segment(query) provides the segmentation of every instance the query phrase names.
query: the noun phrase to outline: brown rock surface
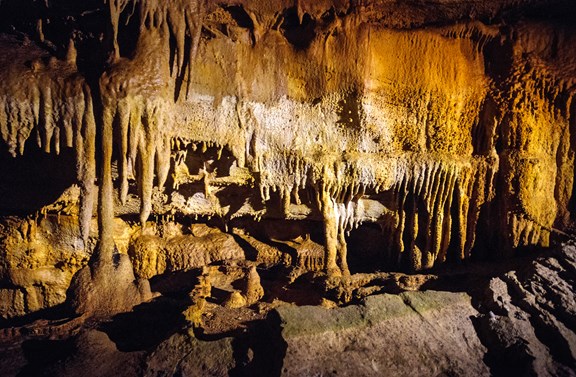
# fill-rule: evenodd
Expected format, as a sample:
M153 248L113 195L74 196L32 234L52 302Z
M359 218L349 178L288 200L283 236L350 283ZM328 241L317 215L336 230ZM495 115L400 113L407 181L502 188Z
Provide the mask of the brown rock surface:
M125 375L313 375L486 375L573 375L576 368L575 248L572 243L576 208L575 166L576 102L576 7L571 0L407 1L343 0L184 0L164 1L142 0L5 0L0 2L0 326L1 370L11 374L74 374L79 368L106 375L125 363Z
M573 375L576 367L573 287L576 281L576 247L572 244L557 250L500 264L476 264L459 271L450 270L438 271L435 280L427 280L423 275L412 275L414 279L426 282L419 290L390 294L393 290L382 279L380 293L343 307L300 306L276 299L264 300L259 307L228 309L214 303L215 289L207 298L199 321L193 329L180 312L190 301L161 297L141 305L131 312L96 321L83 318L40 321L0 330L0 365L6 377L22 373L30 375L75 375L97 376L113 373L124 375L246 375L255 376L286 375L325 375L376 376L392 374L401 376L474 375L506 376L511 374L544 376ZM314 286L288 286L286 290L303 290L310 294ZM262 284L268 286L273 282L263 279Z
M417 270L451 259L463 259L491 245L505 253L523 246L548 246L553 227L566 228L570 223L574 162L571 141L575 63L573 28L556 13L557 21L526 17L510 24L485 20L540 9L540 1L472 3L446 1L419 6L385 2L296 4L288 2L223 4L186 1L160 5L153 2L111 1L107 11L112 32L111 60L94 84L87 83L76 61L82 58L73 43L66 43L65 58L56 59L31 42L4 37L3 110L0 122L10 153L22 152L32 130L39 130L38 143L47 151L62 144L76 149L81 196L79 217L84 239L93 201L94 159L100 160L99 201L100 237L105 238L114 214L134 214L137 194L142 225L153 212L158 216L216 216L225 224L238 217L323 221L326 273L348 273L346 233L365 223L377 223L385 230L383 268L398 267ZM131 3L138 17L128 21L140 27L137 34L119 27L119 20L127 17ZM499 229L486 238L487 223L497 219ZM120 205L114 205L113 180L117 182ZM453 22L442 26L419 26L447 19ZM553 9L571 11L564 2L558 1ZM90 85L97 87L100 96L90 95ZM101 129L95 141L94 120ZM477 245L478 234L489 243ZM93 101L100 106L94 115Z

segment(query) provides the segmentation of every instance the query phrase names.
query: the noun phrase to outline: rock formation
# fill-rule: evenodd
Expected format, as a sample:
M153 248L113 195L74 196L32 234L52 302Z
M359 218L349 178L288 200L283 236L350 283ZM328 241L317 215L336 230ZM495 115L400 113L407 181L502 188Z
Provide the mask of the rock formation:
M0 0L0 273L0 318L10 321L66 306L77 314L104 317L128 311L154 297L185 293L186 307L176 311L200 329L209 307L216 302L236 311L275 310L275 299L288 286L311 283L315 291L305 298L286 296L281 301L331 305L359 302L374 293L395 293L421 286L430 269L457 268L458 262L492 260L531 253L570 240L575 212L576 52L576 9L570 0L412 1L340 0L172 0L126 0L54 1ZM541 294L532 291L520 308L532 315L541 309L554 314L531 322L539 330L553 326L568 346L550 352L563 366L573 367L573 314L567 301L533 309ZM507 320L478 319L482 346L508 349L518 342L511 332L527 330L517 317ZM526 290L519 276L508 274L490 281L490 288L505 300L511 289ZM494 316L509 316L509 312L497 298L490 299ZM455 316L470 316L470 304L459 299ZM299 317L288 309L277 309L279 318ZM101 348L105 342L96 334L84 334ZM522 346L529 358L544 351ZM532 367L554 374L554 368L536 363ZM566 284L571 272L559 278L559 287ZM499 327L515 329L502 338ZM409 294L392 300L411 300Z

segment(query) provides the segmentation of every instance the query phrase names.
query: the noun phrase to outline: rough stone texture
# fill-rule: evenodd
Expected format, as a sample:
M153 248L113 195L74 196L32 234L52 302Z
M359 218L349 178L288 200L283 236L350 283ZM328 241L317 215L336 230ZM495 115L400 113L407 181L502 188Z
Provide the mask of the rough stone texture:
M145 367L146 372L142 376L182 375L183 376L222 376L227 375L229 370L233 368L235 363L233 355L232 338L225 338L211 342L205 342L197 339L192 332L174 335L159 345L157 349L147 357Z
M485 21L517 12L530 12L542 5L539 1L474 3L442 2L429 6L426 19L418 6L387 3L321 2L313 6L279 1L263 6L254 1L232 5L187 1L167 3L116 1L100 12L112 30L111 60L93 85L84 79L74 38L65 47L63 60L54 58L31 42L4 37L3 84L2 137L12 154L22 153L32 131L37 129L39 145L47 151L64 144L77 150L78 176L82 191L79 215L83 237L92 210L93 180L99 174L100 233L105 234L114 213L133 213L135 206L131 178L136 177L142 225L151 214L219 217L225 225L236 217L306 219L324 222L325 271L332 273L347 272L346 232L365 222L377 222L385 231L386 267L398 266L418 270L449 259L469 258L485 221L498 218L498 230L489 242L504 252L523 246L548 246L552 227L567 227L570 217L574 166L571 142L575 64L573 27L559 20L521 19L512 24ZM119 26L135 3L137 34ZM445 26L416 27L423 24L439 22L447 17L454 22ZM100 151L95 151L95 118L100 128ZM114 205L113 178L117 183L121 206ZM40 21L36 37L45 42ZM562 10L567 4L558 1L553 9ZM102 161L97 175L94 159ZM93 102L100 106L94 115Z
M100 264L96 263L83 268L74 275L68 291L68 303L77 315L88 314L99 316L128 311L142 302L149 300L153 297L148 280L136 280L129 258L124 254L116 254L114 262Z
M245 260L244 251L235 241L233 236L214 229L207 234L202 236L188 235L180 235L165 239L153 236L143 236L134 240L129 251L136 275L143 278L150 278L159 274L196 269L218 262L229 260Z
M121 365L126 360L136 374L154 373L171 368L179 374L266 372L290 375L325 373L378 375L384 370L402 374L505 374L574 375L576 353L573 245L519 269L499 271L483 281L485 292L459 287L463 293L414 292L365 298L371 294L429 288L442 279L420 275L386 275L382 270L420 271L452 262L526 253L572 237L575 199L574 174L576 111L576 9L570 0L416 1L177 0L38 1L0 0L0 215L0 317L10 320L67 303L77 314L104 316L150 306L136 306L153 298L150 288L191 301L175 312L201 329L208 306L228 302L228 313L275 308L283 327L272 318L265 322L275 347L263 352L256 335L219 334L213 339L172 334L130 356L99 332L84 331L49 361L31 359L27 343L21 350L34 367L51 366L69 374L98 350ZM308 282L321 292L305 299L343 308L285 307L275 301L303 303L302 295L283 296L291 287ZM190 283L204 266L211 280L197 302L193 293L167 290L176 279ZM283 277L270 284L264 276L277 273ZM77 361L58 365L76 350ZM261 360L286 347L267 364ZM54 174L54 181L29 176ZM210 355L223 355L218 364Z
M477 375L573 376L576 372L576 346L574 285L576 281L576 246L572 244L537 257L511 261L506 269L494 264L470 266L467 272L439 271L436 281L429 281L429 290L373 295L356 304L329 309L322 307L277 303L266 316L258 315L258 308L225 309L218 305L206 303L200 321L191 329L180 312L183 307L175 301L163 298L138 306L135 310L97 322L74 319L38 322L0 330L0 366L4 375L67 375L186 376L302 376L319 375L369 376L396 375L400 376ZM217 293L213 290L206 295L206 302L213 302ZM199 283L200 290L206 291L206 283Z
M485 349L477 337L471 318L477 313L470 303L470 298L467 294L429 291L403 293L399 295L385 295L368 297L362 306L352 306L336 309L326 309L318 307L281 307L277 310L283 325L282 336L288 345L281 375L288 376L322 375L355 376L408 375L432 376L445 375L487 375L490 371L483 361Z
M2 256L2 262L0 266L0 274L3 284L0 290L0 315L4 318L20 316L32 312L62 304L66 298L66 292L74 273L87 262L89 255L83 248L75 217L63 216L51 216L38 219L30 218L24 219L8 218L3 220L1 224L0 248Z
M484 311L490 310L477 318L479 333L483 342L490 350L486 357L496 373L520 372L529 375L549 376L562 375L574 375L576 368L576 335L575 318L576 302L574 298L574 274L576 251L573 245L563 249L556 258L545 259L534 262L520 271L512 271L501 277L492 278L487 288Z
M108 375L125 376L135 376L138 372L138 362L142 352L127 352L123 353L119 351L114 343L106 333L96 330L89 330L78 335L73 341L73 346L76 352L63 362L57 363L48 373L60 376L75 376L80 370L84 375L91 376L104 376ZM30 371L40 374L47 371Z

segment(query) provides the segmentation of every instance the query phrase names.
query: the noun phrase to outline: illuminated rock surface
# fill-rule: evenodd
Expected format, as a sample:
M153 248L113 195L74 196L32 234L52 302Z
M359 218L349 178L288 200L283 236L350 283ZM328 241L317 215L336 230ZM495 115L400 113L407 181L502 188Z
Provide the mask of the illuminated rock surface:
M415 374L422 375L503 374L574 375L576 347L574 246L559 246L573 237L576 111L576 11L570 1L388 1L204 0L9 1L0 1L0 316L3 321L6 371L73 375L82 368L104 376L126 364L125 374L175 374L352 375ZM53 340L63 352L34 360ZM138 333L149 325L157 327L149 337Z

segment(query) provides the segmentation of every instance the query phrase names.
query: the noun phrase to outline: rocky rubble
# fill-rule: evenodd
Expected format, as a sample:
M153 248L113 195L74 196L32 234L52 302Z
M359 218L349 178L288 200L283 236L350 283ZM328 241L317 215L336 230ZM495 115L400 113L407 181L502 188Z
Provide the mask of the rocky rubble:
M360 376L398 375L403 376L474 375L571 376L576 374L576 335L574 324L576 269L576 244L567 244L560 248L510 261L506 266L490 264L470 265L460 270L438 271L433 280L423 275L412 275L412 281L420 284L404 285L400 293L394 293L393 285L382 281L379 293L362 298L348 305L300 305L287 291L307 291L318 289L302 283L285 286L281 296L274 289L273 280L262 279L265 295L260 303L246 308L223 308L218 273L203 271L204 276L212 276L213 286L200 283L204 303L194 319L184 315L199 296L161 297L139 306L132 312L95 322L84 318L38 321L1 330L0 362L4 375L74 375L81 371L86 376L118 375L255 376L283 375L288 376L331 375ZM59 352L50 352L57 345Z

